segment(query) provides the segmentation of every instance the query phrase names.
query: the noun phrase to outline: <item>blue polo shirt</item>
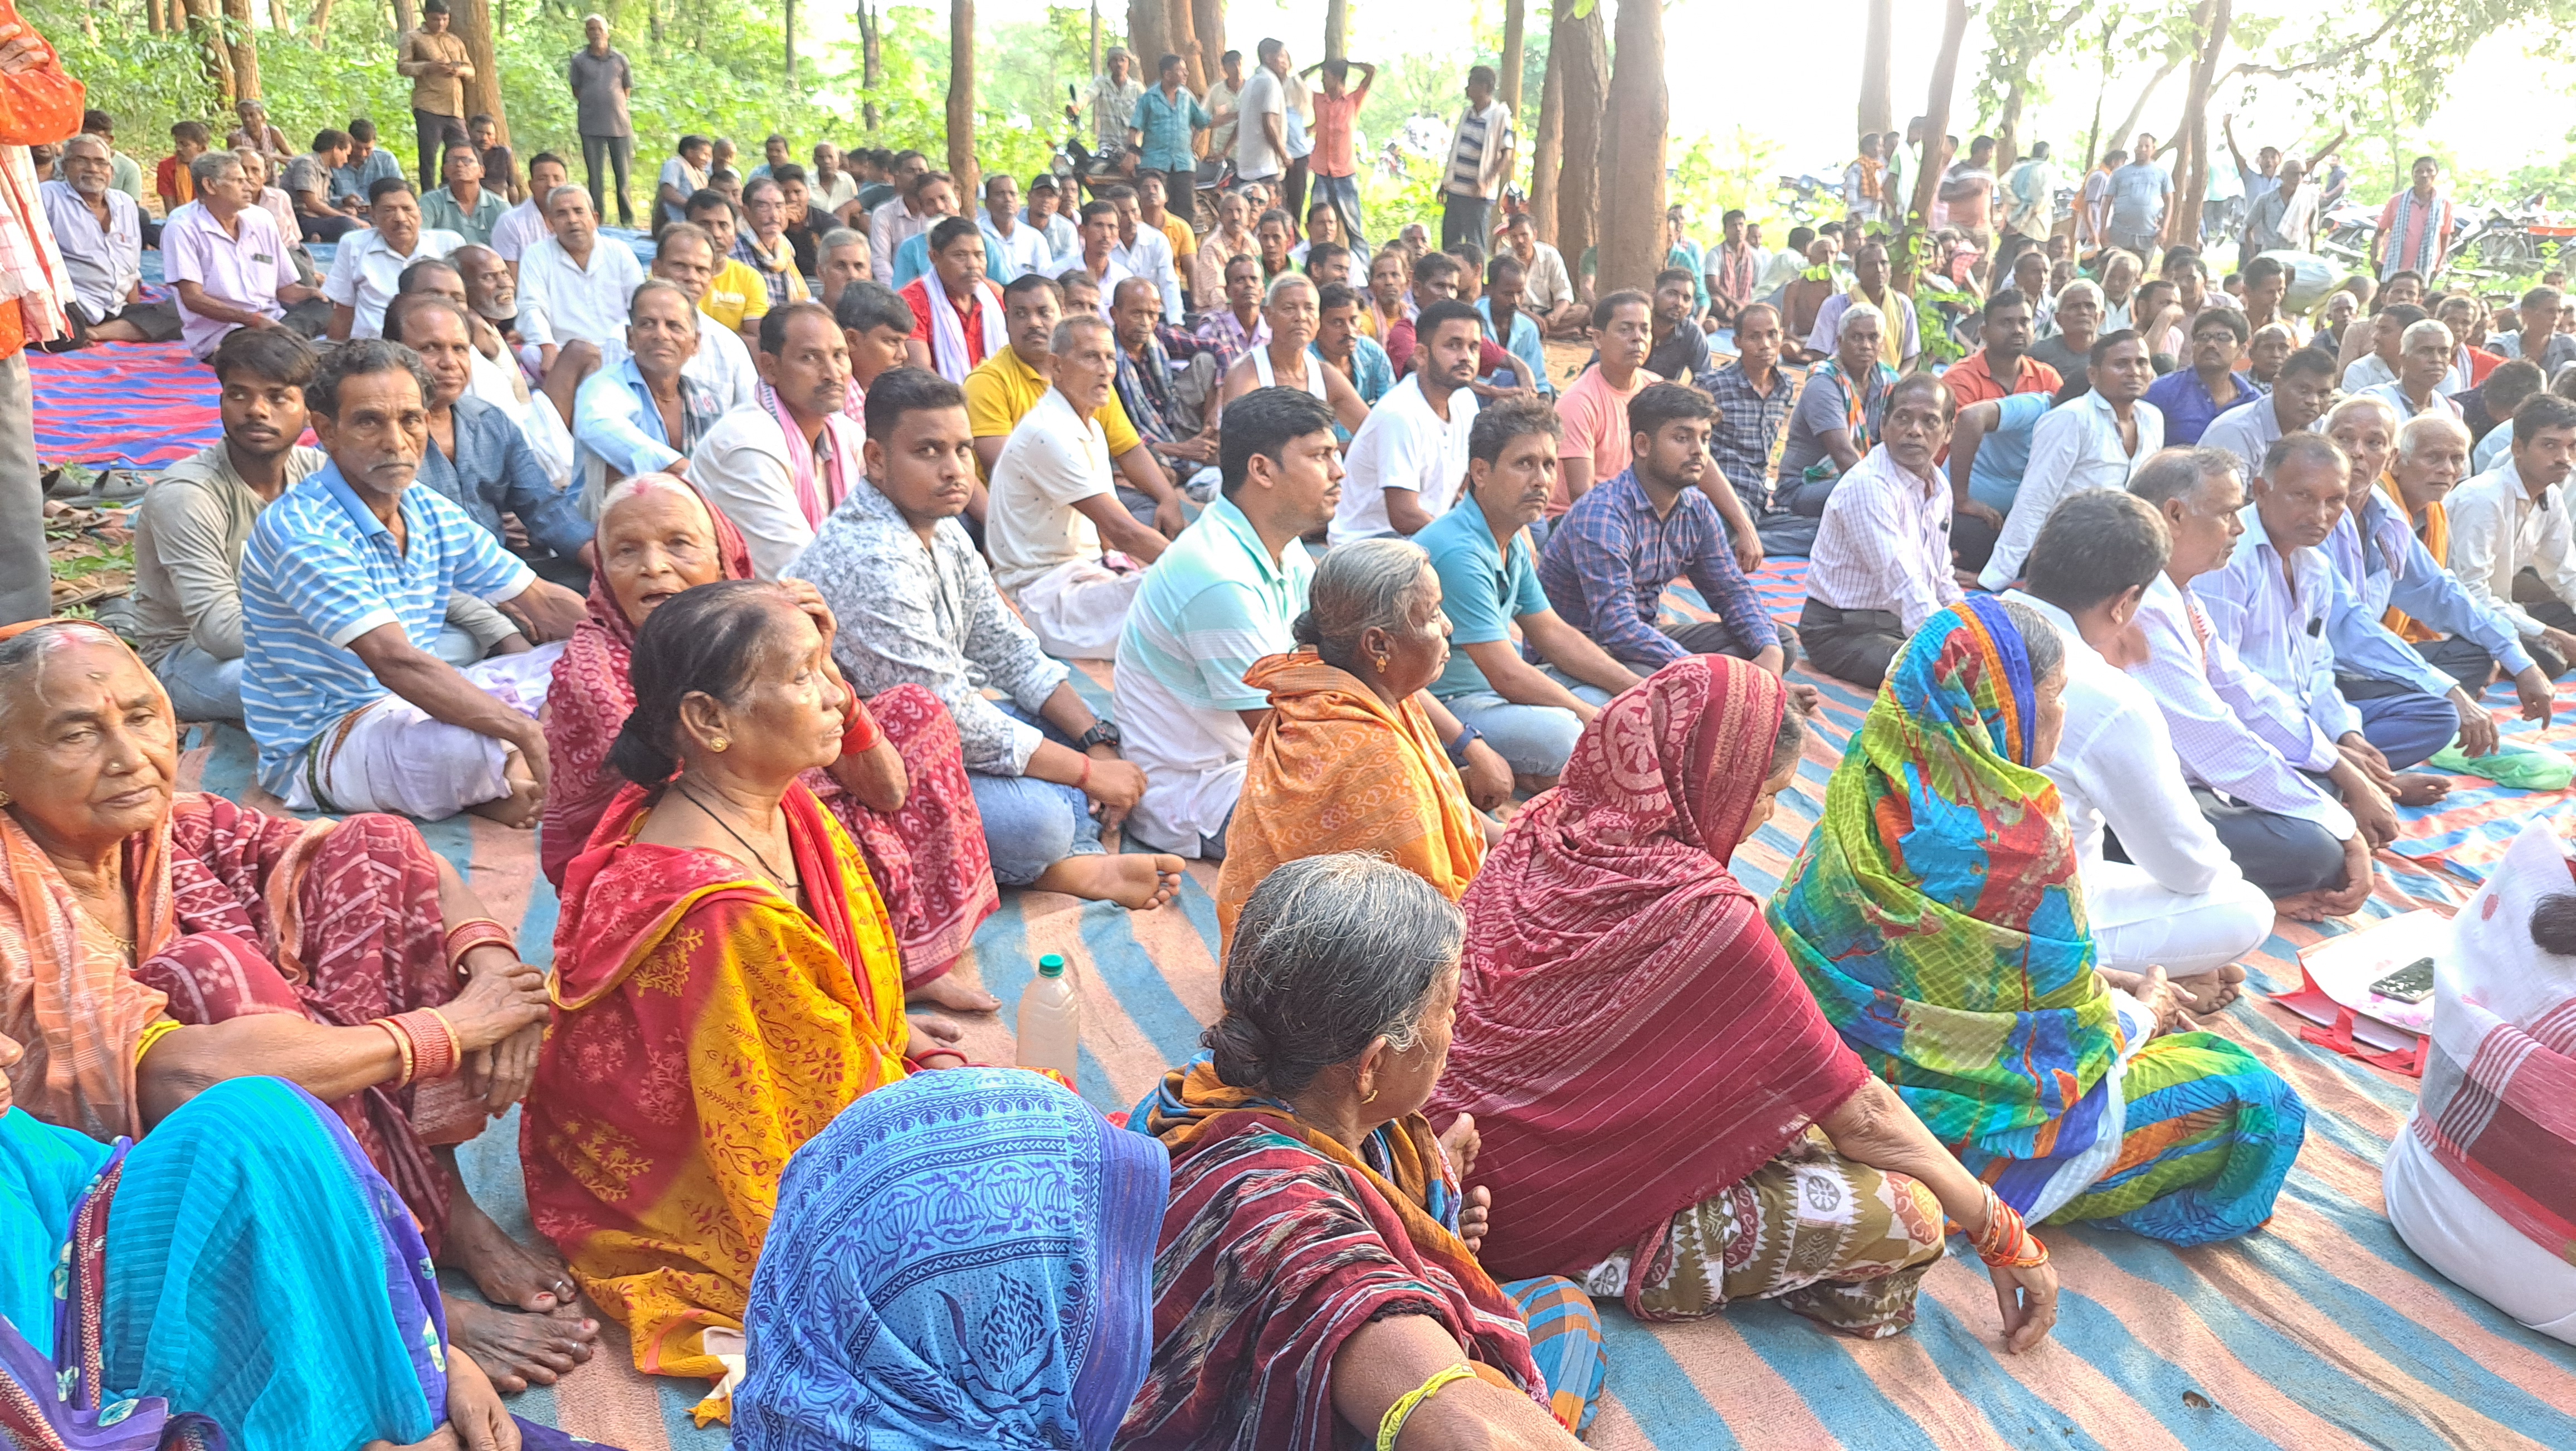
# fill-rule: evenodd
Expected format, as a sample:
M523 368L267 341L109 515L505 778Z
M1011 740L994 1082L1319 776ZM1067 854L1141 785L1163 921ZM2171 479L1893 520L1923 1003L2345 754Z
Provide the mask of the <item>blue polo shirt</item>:
M2035 426L2054 406L2054 398L2047 393L2020 393L1997 399L2002 418L1980 441L1970 481L1971 498L2000 512L2009 513L2027 468Z
M1514 618L1549 610L1549 601L1537 577L1534 553L1526 529L1514 531L1506 558L1482 512L1472 498L1462 498L1412 538L1428 555L1442 586L1442 608L1452 624L1452 653L1444 672L1431 687L1434 697L1445 700L1494 688L1463 646L1508 641Z
M242 693L247 727L259 746L258 777L263 789L284 796L306 747L339 719L390 694L348 643L386 623L399 623L416 649L435 647L453 591L496 602L521 594L536 576L456 504L417 484L399 495L407 545L398 550L392 533L330 463L326 465L260 512L239 566L244 630Z
M2185 365L2157 379L2149 387L2144 397L2163 414L2167 446L2195 445L2213 420L2224 410L2212 396L2194 368ZM2263 393L2246 372L2238 371L2231 375L2237 395L2224 407L2233 408Z
M1169 101L1165 99L1159 84L1149 85L1133 111L1133 121L1140 133L1138 165L1147 170L1196 173L1197 161L1192 148L1194 130L1214 125L1209 114L1185 86ZM1189 200L1172 199L1177 204Z

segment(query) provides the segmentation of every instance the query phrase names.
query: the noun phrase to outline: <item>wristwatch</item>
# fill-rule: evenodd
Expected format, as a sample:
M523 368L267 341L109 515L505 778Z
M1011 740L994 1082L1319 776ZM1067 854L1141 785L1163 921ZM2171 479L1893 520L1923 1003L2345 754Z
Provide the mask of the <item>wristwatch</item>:
M1462 729L1458 736L1447 744L1446 753L1454 765L1463 770L1467 763L1467 753L1472 744L1485 738L1477 728L1462 723Z
M1121 735L1118 727L1113 721L1098 721L1077 739L1077 748L1086 751L1097 745L1106 745L1116 749L1121 743Z

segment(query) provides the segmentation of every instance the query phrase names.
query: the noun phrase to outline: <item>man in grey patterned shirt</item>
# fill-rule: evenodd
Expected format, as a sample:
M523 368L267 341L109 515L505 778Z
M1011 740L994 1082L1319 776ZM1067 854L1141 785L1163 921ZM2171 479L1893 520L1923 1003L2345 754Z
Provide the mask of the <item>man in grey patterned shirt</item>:
M873 380L865 404L867 483L852 490L783 573L811 581L837 616L836 660L863 696L909 681L928 687L946 704L955 719L997 881L1151 910L1173 898L1185 869L1178 856L1106 853L1099 838L1103 823L1115 826L1144 794L1144 773L1120 756L1118 728L1098 720L1072 687L1068 667L1049 657L1003 599L958 518L979 476L963 392L928 370L898 367Z

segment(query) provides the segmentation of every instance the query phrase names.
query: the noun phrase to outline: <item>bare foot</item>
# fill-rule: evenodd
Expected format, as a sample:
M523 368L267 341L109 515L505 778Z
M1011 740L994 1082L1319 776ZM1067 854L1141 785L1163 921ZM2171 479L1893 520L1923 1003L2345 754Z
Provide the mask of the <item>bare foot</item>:
M2211 972L2171 979L2170 986L2184 998L2187 1009L2196 1016L2204 1016L2221 1011L2237 999L2247 975L2242 965L2230 963Z
M2397 790L2392 795L2397 805L2417 807L2432 805L2446 797L2452 784L2448 777L2411 772L2400 774L2396 777Z
M551 1249L531 1250L515 1241L471 1199L454 1173L452 1158L449 1164L454 1189L451 1195L450 1220L437 1260L440 1264L464 1272L493 1305L546 1315L576 1303L577 1291L563 1259Z
M906 991L907 1006L933 1007L961 1013L995 1012L1000 1003L994 995L960 980L951 971Z
M599 1325L570 1308L543 1315L494 1308L474 1300L447 1295L444 1299L451 1341L476 1359L487 1370L496 1388L504 1395L515 1395L532 1383L549 1386L574 1367L588 1361L595 1351Z
M1462 1181L1470 1177L1481 1148L1481 1136L1472 1114L1462 1114L1439 1137L1439 1141L1452 1166L1455 1177Z
M1091 900L1107 900L1137 911L1158 909L1177 895L1186 867L1179 857L1166 854L1095 853L1068 857L1052 865L1032 885L1035 889L1063 893Z
M509 795L468 807L469 812L513 829L527 829L536 825L542 813L543 801L542 793L534 780L512 778L510 784L512 788Z

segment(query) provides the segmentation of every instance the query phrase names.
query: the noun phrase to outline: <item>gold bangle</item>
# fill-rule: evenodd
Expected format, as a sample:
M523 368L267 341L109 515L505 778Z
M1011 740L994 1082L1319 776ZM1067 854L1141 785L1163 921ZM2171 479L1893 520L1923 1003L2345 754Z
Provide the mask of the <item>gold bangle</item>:
M412 1079L415 1067L415 1049L408 1035L393 1017L381 1017L371 1021L373 1025L385 1031L392 1040L399 1054L400 1070L393 1087L397 1089L408 1086Z

